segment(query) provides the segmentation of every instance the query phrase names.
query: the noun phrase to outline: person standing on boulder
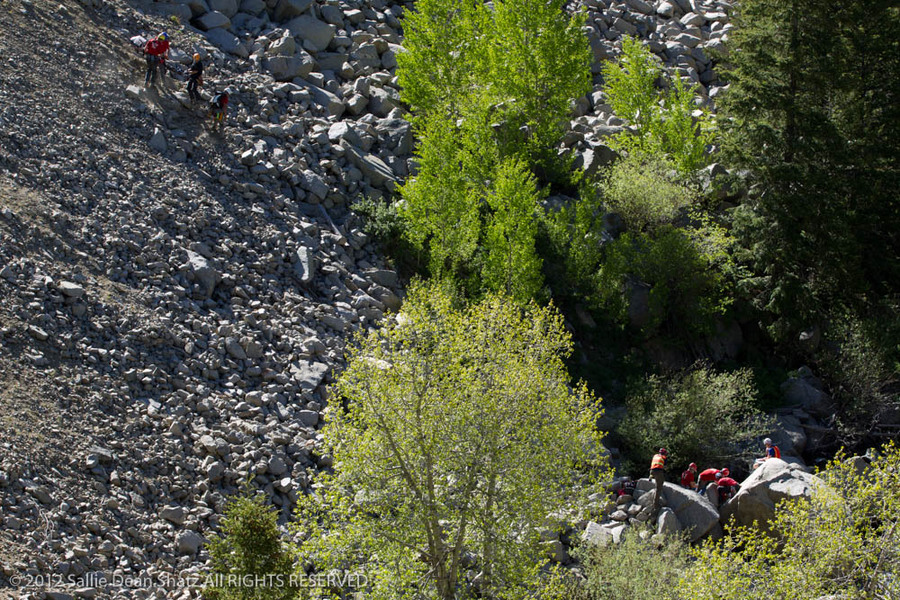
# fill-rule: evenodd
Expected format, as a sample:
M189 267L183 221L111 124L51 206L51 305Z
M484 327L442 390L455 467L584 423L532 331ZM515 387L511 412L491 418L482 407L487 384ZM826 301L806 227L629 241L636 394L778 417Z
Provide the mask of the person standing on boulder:
M667 450L664 448L660 448L657 454L654 455L651 462L650 471L651 476L654 480L656 485L656 492L654 500L654 511L658 512L660 506L663 487L665 480L665 475L664 471L667 458Z
M698 486L695 479L698 467L697 467L696 463L690 463L688 469L683 472L681 478L681 485L688 489L696 490Z
M191 102L195 104L200 102L202 98L198 90L198 88L202 83L203 64L199 53L195 53L193 56L193 62L188 71L189 76L187 85L187 89Z

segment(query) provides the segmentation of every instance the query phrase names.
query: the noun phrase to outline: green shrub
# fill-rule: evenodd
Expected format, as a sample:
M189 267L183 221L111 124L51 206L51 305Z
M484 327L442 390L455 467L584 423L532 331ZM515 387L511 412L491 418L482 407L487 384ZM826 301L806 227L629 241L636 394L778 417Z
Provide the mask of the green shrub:
M730 372L717 372L705 366L701 366L667 377L651 376L640 389L632 393L627 400L627 415L618 428L618 433L628 445L627 454L632 472L643 473L648 467L650 458L662 445L668 449L670 471L682 469L691 462L706 466L721 466L744 456L743 443L766 432L766 419L756 407L756 391L751 370L746 369Z
M616 162L607 170L602 186L606 205L611 211L619 213L631 231L638 232L651 226L671 221L677 216L680 210L690 205L695 200L695 193L687 186L678 180L672 165L664 159L654 156L634 153Z
M683 571L688 567L690 555L688 546L677 537L670 537L660 543L642 539L639 528L635 527L623 535L621 543L602 546L579 546L573 554L583 563L586 581L570 586L567 600L633 600L637 598L651 598L661 600L674 600L680 597L677 583ZM651 534L650 529L644 529L645 535Z
M267 506L262 493L253 494L248 486L242 494L229 500L221 524L222 535L213 537L208 544L211 566L210 578L213 584L203 590L204 597L213 600L278 600L292 598L298 591L291 586L293 563L290 552L283 540L277 524L277 511L271 506Z

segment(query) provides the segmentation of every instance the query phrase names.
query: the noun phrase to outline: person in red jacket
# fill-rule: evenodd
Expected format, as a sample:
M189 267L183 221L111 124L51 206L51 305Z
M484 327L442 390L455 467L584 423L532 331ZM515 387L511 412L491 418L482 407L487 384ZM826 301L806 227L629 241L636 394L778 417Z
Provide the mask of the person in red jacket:
M688 489L696 490L698 486L696 481L697 467L696 463L690 463L688 469L683 472L681 478L681 485Z
M715 482L717 475L727 476L729 472L727 468L723 469L709 468L699 473L698 479L699 483L699 494L704 495L709 484Z
M717 478L717 483L719 499L719 506L721 506L732 497L737 491L739 486L738 482L729 476L725 475Z
M147 63L147 73L145 79L145 88L156 82L158 69L164 66L169 50L169 37L166 32L162 32L154 39L150 40L145 44L144 49L145 58Z

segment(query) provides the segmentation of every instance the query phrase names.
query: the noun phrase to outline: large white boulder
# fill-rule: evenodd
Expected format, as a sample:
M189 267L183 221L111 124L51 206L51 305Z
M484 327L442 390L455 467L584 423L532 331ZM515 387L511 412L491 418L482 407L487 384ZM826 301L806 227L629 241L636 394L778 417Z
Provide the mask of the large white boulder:
M712 531L719 523L719 514L707 498L700 495L696 492L671 483L665 482L663 490L664 505L672 510L681 525L682 530L689 532L690 542L697 541Z
M809 498L814 487L824 484L819 478L806 472L804 467L773 458L766 461L749 476L741 485L737 494L720 508L720 519L723 525L731 521L738 525L748 526L758 523L761 528L767 529L775 516L777 503L783 500L797 500L803 498Z

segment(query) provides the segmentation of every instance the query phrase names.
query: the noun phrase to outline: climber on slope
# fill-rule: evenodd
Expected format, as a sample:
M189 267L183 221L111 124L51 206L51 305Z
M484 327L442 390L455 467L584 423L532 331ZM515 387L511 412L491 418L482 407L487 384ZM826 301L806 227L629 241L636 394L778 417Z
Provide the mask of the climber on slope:
M161 32L157 37L147 42L143 49L147 65L147 71L145 79L145 88L156 82L158 71L165 66L165 60L167 59L169 48L169 35L165 32Z
M191 102L195 104L200 102L202 98L198 90L198 88L202 83L203 64L199 53L195 53L193 56L193 62L190 67L188 73L188 78L187 89Z

